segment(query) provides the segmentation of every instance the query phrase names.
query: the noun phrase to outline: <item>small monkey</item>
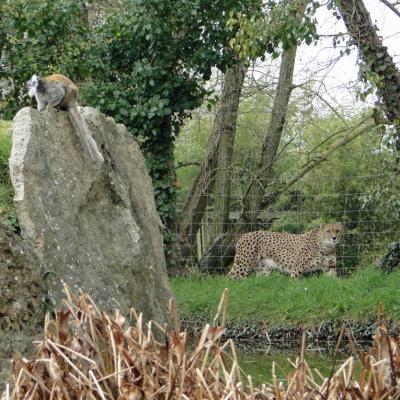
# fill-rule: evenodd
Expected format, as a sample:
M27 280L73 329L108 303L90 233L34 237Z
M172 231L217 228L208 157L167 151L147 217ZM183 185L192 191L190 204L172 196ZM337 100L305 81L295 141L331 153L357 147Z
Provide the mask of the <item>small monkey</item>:
M36 98L39 111L52 108L62 109L66 109L70 112L71 119L82 142L88 151L93 161L103 163L104 159L97 147L95 140L90 136L88 128L78 109L78 103L77 99L79 91L77 86L71 80L65 76L60 74L53 74L43 78L34 74L31 79L26 83L29 90L29 95Z

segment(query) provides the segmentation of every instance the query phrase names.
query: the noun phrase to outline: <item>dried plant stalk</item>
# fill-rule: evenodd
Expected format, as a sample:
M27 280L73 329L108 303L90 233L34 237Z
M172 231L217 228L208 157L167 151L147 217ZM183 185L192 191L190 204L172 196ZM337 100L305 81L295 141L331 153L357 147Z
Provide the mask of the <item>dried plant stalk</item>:
M273 370L273 383L254 387L251 377L246 376L240 367L232 340L222 341L227 312L227 288L223 293L216 317L214 318L215 326L206 325L196 347L192 351L188 345L186 332L179 332L174 302L169 303L174 322L172 331L154 322L144 324L142 314L132 310L130 314L134 322L130 326L117 310L113 318L101 312L91 298L84 293L77 299L66 286L67 299L64 310L57 313L55 321L46 317L43 340L35 343L37 347L36 357L30 361L17 354L13 361L13 390L8 384L2 396L4 400L41 399L74 400L83 399L116 400L185 399L206 400L229 399L251 400L286 399L365 399L378 400L398 398L400 393L400 361L399 340L389 336L383 322L379 324L374 337L373 347L370 352L361 354L362 372L355 377L353 356L349 358L325 379L318 371L313 375L304 357L305 337L303 337L301 353L285 383L279 381ZM165 335L162 341L157 341L153 328Z

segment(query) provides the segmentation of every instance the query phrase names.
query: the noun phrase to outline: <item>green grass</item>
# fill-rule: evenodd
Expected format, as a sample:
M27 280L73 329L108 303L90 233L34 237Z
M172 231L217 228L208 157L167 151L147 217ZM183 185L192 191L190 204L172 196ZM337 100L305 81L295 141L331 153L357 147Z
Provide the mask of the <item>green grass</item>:
M317 276L296 280L291 279L287 276L277 273L267 277L251 277L238 282L223 276L201 278L197 277L172 279L172 287L177 301L178 311L182 317L197 318L212 318L215 314L223 289L229 288L229 296L228 319L232 321L265 321L273 325L290 324L309 326L328 321L339 322L345 320L351 320L357 322L367 321L375 318L378 304L384 303L387 315L395 320L400 321L400 272L387 274L373 268L361 268L349 278L332 278L324 276Z
M0 222L11 225L15 222L15 211L12 199L14 194L9 173L8 160L10 156L12 143L11 132L11 123L6 121L0 120Z
M288 374L293 373L294 369L293 364L298 356L298 352L289 352L281 351L267 354L263 353L251 354L253 353L238 353L238 357L239 363L246 375L251 375L253 384L259 385L265 382L272 383L272 363L275 362L275 373L278 380L283 381L287 379ZM305 359L309 367L313 372L315 368L324 376L329 377L332 367L333 359L330 354L307 351L305 353ZM351 354L339 354L335 363L335 372L339 367ZM355 371L356 375L361 371L361 366L358 360L356 360L355 367ZM316 379L319 376L315 375Z

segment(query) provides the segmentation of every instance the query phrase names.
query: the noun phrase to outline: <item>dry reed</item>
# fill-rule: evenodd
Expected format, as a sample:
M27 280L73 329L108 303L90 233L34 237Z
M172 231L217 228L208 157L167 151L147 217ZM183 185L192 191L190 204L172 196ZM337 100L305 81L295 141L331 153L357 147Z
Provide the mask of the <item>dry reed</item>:
M171 319L175 328L171 331L153 321L145 325L142 315L132 309L130 325L117 310L113 318L100 311L89 295L83 294L76 300L66 286L67 298L64 309L56 314L56 320L46 317L43 340L37 343L36 356L30 361L17 354L13 361L13 389L7 386L1 399L26 400L47 399L51 400L100 399L134 400L139 399L260 399L395 399L400 397L400 354L397 340L389 336L383 323L377 329L371 351L361 355L362 370L356 378L354 370L354 357L349 358L326 378L322 377L317 370L312 371L304 358L304 339L301 353L285 383L278 381L273 372L272 383L254 387L250 376L246 376L240 367L232 340L221 342L227 310L227 289L223 294L212 326L206 325L196 344L189 347L186 332L179 332L174 303L170 303Z

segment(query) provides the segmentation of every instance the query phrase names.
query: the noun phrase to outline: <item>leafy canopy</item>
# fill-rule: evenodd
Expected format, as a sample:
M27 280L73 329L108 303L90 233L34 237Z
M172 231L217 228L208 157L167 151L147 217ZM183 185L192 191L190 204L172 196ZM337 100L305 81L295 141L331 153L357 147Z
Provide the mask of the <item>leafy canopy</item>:
M127 0L118 2L112 13L108 15L98 32L95 50L100 59L99 66L94 72L94 83L85 85L84 90L85 97L107 114L112 115L118 122L124 122L132 133L140 138L141 146L145 152L147 164L153 180L157 206L161 216L166 221L174 217L175 197L173 165L173 151L174 141L184 120L190 115L190 111L200 106L207 92L203 83L209 79L214 67L224 70L237 61L236 54L227 45L233 33L227 28L228 10L245 13L261 12L261 2L257 0L217 0L212 2L201 0L186 1L182 0Z
M53 72L60 72L79 80L89 75L91 68L91 61L85 56L91 43L90 33L85 26L79 2L68 0L59 1L41 0L1 0L0 5L0 78L11 79L13 83L13 89L2 108L0 118L11 119L17 110L27 102L25 83L33 73L42 74Z
M291 1L234 0L114 0L112 8L106 9L100 18L91 25L86 23L82 3L75 0L2 0L0 12L0 49L2 53L2 76L14 80L14 89L12 96L8 97L2 112L3 117L11 118L14 112L28 101L25 93L24 84L32 73L44 74L58 72L69 76L74 80L82 82L81 93L83 100L125 124L131 132L139 138L153 181L158 209L165 221L173 216L175 198L173 166L173 153L174 141L184 120L190 115L190 111L199 106L207 93L203 83L210 78L213 68L224 70L239 60L237 53L230 47L231 40L236 38L243 26L234 23L229 26L229 20L236 15L250 24L266 20L265 14L274 10L274 15L280 16L272 29L264 29L262 39L256 40L257 52L249 53L247 57L256 57L267 51L274 52L281 43L284 49L299 35L307 36L313 30L300 30L292 24L284 7L290 7Z

